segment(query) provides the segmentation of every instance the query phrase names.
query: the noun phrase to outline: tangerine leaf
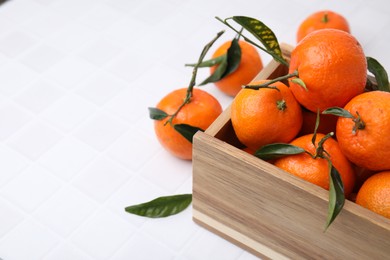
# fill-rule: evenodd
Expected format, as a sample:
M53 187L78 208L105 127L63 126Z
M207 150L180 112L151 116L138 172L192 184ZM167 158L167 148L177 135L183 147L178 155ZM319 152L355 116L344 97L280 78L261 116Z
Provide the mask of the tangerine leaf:
M257 39L262 43L269 54L276 60L284 64L288 64L283 57L281 49L277 38L272 30L262 22L254 18L243 16L233 16L232 19L253 35Z
M222 78L228 75L233 72L239 67L241 59L241 49L239 45L238 40L237 38L234 38L231 43L231 45L228 50L227 53L227 67L222 77Z
M212 74L208 77L201 83L200 82L199 86L205 85L209 83L215 82L221 79L223 76L228 66L228 62L227 55L223 55L221 61L216 69L213 74Z
M168 115L167 113L162 110L158 109L159 108L150 107L148 108L149 112L149 117L154 120L161 120L167 117Z
M197 131L204 131L203 129L186 124L176 124L172 127L190 142L192 143L193 136L194 136Z
M189 206L192 201L192 194L179 194L181 195L176 195L160 197L145 203L143 203L126 207L125 210L126 212L137 215L152 218L159 218L174 215L181 212Z
M255 154L254 155L259 158L265 160L275 159L289 155L293 155L303 153L306 151L303 148L289 144L281 143L273 143L275 144L270 144L262 146L260 149L256 150Z
M295 78L291 79L292 82L297 84L304 88L307 92L308 90L307 88L306 85L302 79L298 78Z
M328 210L327 221L325 227L325 232L327 229L335 219L341 211L343 207L345 202L344 187L341 177L338 171L332 164L330 160L328 160L329 170L329 199Z
M196 66L200 68L205 67L211 67L221 63L222 62L226 55L222 55L205 61L203 61L197 65L196 63L190 64L185 64L185 66L194 67Z
M382 65L375 59L371 57L366 57L367 61L368 70L372 73L373 73L377 82L378 88L378 90L389 92L390 92L390 86L387 72L386 71Z
M354 118L354 116L348 111L342 108L338 107L332 107L323 111L322 114L330 114L341 117L350 118Z

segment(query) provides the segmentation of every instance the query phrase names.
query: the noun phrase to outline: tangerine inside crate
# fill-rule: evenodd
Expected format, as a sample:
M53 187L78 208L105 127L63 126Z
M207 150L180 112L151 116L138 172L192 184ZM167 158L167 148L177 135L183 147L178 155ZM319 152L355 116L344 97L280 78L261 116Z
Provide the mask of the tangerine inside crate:
M277 167L241 150L242 146L235 135L230 120L230 107L228 107L205 132L198 132L193 138L193 220L200 225L226 239L262 258L281 259L300 259L304 258L317 259L390 259L390 220L347 200L340 214L327 230L324 229L328 210L328 191L285 172ZM259 74L255 79L271 79L286 74L287 68L275 61L271 61ZM291 45L281 44L283 54L288 61L292 49Z

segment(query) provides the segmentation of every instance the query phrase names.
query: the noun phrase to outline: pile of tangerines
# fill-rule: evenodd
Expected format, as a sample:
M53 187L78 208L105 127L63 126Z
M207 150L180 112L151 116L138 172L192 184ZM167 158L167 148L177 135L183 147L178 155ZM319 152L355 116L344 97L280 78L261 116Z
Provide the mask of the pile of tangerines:
M297 44L293 51L288 65L289 73L280 79L252 81L263 68L262 60L255 46L241 39L226 42L219 47L208 62L211 77L204 84L212 82L223 92L234 97L231 106L231 120L235 134L248 152L264 159L272 157L261 156L265 150L272 151L276 155L269 161L285 171L329 190L329 163L337 170L341 178L345 196L358 204L390 219L390 93L382 89L377 89L367 77L368 70L366 57L363 48L351 33L346 19L339 14L329 11L321 11L310 16L301 23L297 32ZM216 98L192 84L191 88L178 89L165 96L154 108L150 108L151 119L155 119L155 131L160 144L179 159L192 160L192 150L191 135L198 130L205 130L222 112L221 106ZM240 52L239 63L229 62L227 52L236 52ZM200 59L194 66L194 72L207 64ZM276 148L282 144L289 144L281 147L288 152L282 155Z

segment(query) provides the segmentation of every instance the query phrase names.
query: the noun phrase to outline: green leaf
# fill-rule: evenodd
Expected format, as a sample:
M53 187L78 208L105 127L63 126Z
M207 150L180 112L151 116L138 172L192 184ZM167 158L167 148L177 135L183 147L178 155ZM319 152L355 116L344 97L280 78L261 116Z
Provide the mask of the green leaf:
M222 55L223 58L216 69L213 74L212 74L208 77L201 83L200 82L199 86L205 85L209 83L215 82L221 79L223 76L228 66L228 62L227 55Z
M174 195L170 196L160 197L148 202L136 205L129 206L125 208L126 212L137 215L152 218L158 218L170 216L179 213L188 207L192 201L192 194L181 194L179 195Z
M198 65L199 68L206 67L211 67L215 65L220 64L225 58L226 60L226 54L224 55L222 55L215 58L204 61L199 64ZM198 64L194 63L192 64L185 64L185 66L194 67Z
M176 124L172 127L190 142L192 143L193 136L194 136L197 131L204 131L203 129L186 124Z
M228 65L222 77L222 78L228 75L233 72L239 67L241 59L241 49L239 45L239 40L236 38L234 38L231 43L231 45L228 50L227 53L227 63Z
M265 160L275 159L289 155L293 155L303 153L306 151L300 147L295 146L290 144L279 143L275 143L273 144L266 145L257 150L254 155L259 158Z
M264 46L270 55L276 60L284 64L287 64L282 55L282 52L276 36L275 35L272 30L259 20L250 17L242 16L233 16L232 19L239 24L245 29L258 39Z
M327 221L325 227L325 232L327 229L339 214L343 207L345 202L344 187L342 180L339 173L335 167L333 167L333 166L329 159L328 158L329 170L329 179L330 183L329 188L329 199L328 210Z
M387 72L386 71L382 65L375 59L371 57L366 57L367 61L368 69L371 73L373 73L377 82L378 88L378 90L389 92L390 92L390 86Z
M219 56L221 57L218 61L218 66L212 75L211 75L207 78L201 83L199 85L201 86L209 83L216 82L222 79L226 76L235 71L238 67L240 63L241 59L241 49L238 43L238 39L234 38L231 42L231 44L225 55Z
M322 114L330 114L341 117L350 118L354 118L354 116L348 111L342 108L338 107L332 107L323 111Z
M150 107L148 108L149 112L149 117L154 120L161 120L167 117L168 115L167 113L157 108Z
M292 81L292 82L297 84L304 88L307 92L308 90L303 80L299 78L294 78L290 80Z

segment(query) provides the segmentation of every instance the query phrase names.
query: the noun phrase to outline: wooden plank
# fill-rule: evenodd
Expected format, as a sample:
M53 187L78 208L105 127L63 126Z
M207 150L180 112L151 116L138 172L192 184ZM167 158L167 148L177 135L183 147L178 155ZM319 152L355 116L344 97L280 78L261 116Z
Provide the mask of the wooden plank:
M199 132L194 138L193 183L193 195L194 221L215 232L260 256L275 257L272 252L285 256L293 258L370 259L387 259L390 255L390 220L369 211L351 202L347 202L342 212L328 230L324 233L324 226L326 218L328 191L295 177L208 134ZM255 243L248 243L244 241L255 241Z

